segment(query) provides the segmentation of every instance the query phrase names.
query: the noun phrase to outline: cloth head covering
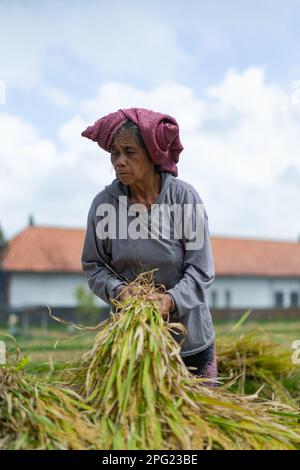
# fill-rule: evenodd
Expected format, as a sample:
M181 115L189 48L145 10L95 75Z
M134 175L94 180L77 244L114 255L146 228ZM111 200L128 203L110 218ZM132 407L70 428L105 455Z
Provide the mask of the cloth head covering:
M180 153L183 149L179 136L179 127L176 120L172 117L168 115L142 108L131 108L129 109L121 109L116 112L111 113L97 120L93 125L88 127L81 135L97 142L100 147L107 151L110 151L110 147L115 133L127 119L131 121L139 127L144 142L154 165L159 165L161 170L171 173L175 176L178 176L178 169L176 163L178 162Z

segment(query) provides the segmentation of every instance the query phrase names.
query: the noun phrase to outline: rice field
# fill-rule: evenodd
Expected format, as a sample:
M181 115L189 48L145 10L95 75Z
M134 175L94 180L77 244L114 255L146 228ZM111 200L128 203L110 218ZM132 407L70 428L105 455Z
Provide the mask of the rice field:
M0 449L146 449L178 450L182 449L215 450L262 450L270 449L287 450L300 449L300 367L291 363L291 343L300 338L300 322L254 323L248 320L233 325L223 323L215 324L217 335L216 345L220 378L219 387L206 386L205 380L194 376L185 366L179 354L180 349L173 335L182 334L182 324L164 322L155 304L143 297L144 287L155 292L155 286L142 276L134 283L140 290L139 296L120 302L116 301L117 313L95 331L81 327L74 331L62 321L59 328L51 331L48 336L42 336L38 330L33 330L30 337L17 337L17 347L14 338L7 338L9 364L0 367ZM12 360L14 350L17 356Z
M47 336L43 336L41 328L33 328L29 337L20 335L16 337L19 346L23 353L29 357L30 361L25 369L36 372L47 369L47 363L53 363L70 360L74 358L80 358L83 352L92 345L96 334L95 332L88 333L85 337L71 339L76 334L75 330L71 332L66 326L60 325L60 328L52 330L50 329ZM216 338L221 341L225 334L228 339L232 338L233 340L251 331L261 328L269 334L274 342L291 351L291 345L294 340L300 339L300 316L298 321L255 322L246 321L237 331L230 332L235 324L231 322L215 322ZM59 342L54 351L54 346L57 340L63 338L70 338L69 341L64 341ZM9 350L14 351L14 345L8 339L7 344ZM9 333L7 329L0 327L0 333Z

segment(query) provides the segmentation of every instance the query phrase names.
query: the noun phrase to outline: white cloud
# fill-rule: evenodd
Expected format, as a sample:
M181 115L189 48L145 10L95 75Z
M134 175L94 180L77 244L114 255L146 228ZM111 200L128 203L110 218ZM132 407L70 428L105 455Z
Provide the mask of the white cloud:
M193 60L177 43L174 28L160 18L158 10L150 5L146 8L140 3L117 2L118 4L107 4L91 1L88 6L80 4L70 8L69 2L37 2L0 3L0 61L1 79L6 81L8 85L30 90L43 82L48 82L47 78L56 76L57 80L65 80L71 84L80 75L91 72L95 76L105 78L113 76L123 80L132 80L150 84L159 82L161 77L174 78L183 71L187 73L193 69ZM9 54L6 50L9 43ZM53 98L53 89L50 93ZM61 103L61 97L57 100Z
M201 100L197 100L191 88L172 82L165 81L156 87L149 90L144 90L118 82L111 82L103 84L98 88L97 95L90 100L83 102L81 108L88 125L99 117L121 108L139 107L143 107L170 114L179 119L182 128L186 131L195 131L202 122L205 103Z
M52 167L56 164L57 158L57 151L54 144L49 140L41 138L37 130L32 124L12 115L0 113L0 139L1 179L1 200L14 195L18 185L20 189L28 188L36 182L38 178L43 178ZM10 188L8 193L3 191L3 185L6 185L6 189Z
M8 227L9 233L19 229L24 222L24 218L31 211L35 196L40 197L35 192L36 187L38 186L59 162L59 154L55 145L49 140L42 138L35 127L31 124L17 117L4 113L0 113L0 163L1 167L0 180L0 203L1 221L4 227Z
M44 96L51 102L56 105L60 107L67 107L71 105L72 104L72 100L70 96L63 90L59 88L51 86L44 84L42 84L39 88L40 93Z
M88 126L98 118L122 107L144 107L168 113L174 116L179 122L185 150L182 155L182 172L185 168L197 166L201 162L202 169L220 176L227 175L241 183L250 184L258 188L272 182L284 169L289 162L299 166L298 154L295 150L299 144L299 134L300 116L296 106L288 95L276 85L266 83L263 68L252 67L241 73L230 69L221 83L207 89L203 99L196 98L192 89L168 81L150 90L145 91L120 83L108 83L99 87L96 97L82 104L83 115Z
M139 106L169 113L178 120L181 130L181 139L185 148L181 155L179 166L179 177L190 181L198 190L209 208L212 230L219 234L238 234L246 236L295 237L300 230L300 222L295 213L299 212L300 186L290 189L290 181L281 177L289 166L300 171L300 161L297 150L300 144L300 119L299 108L293 101L292 97L275 84L267 83L264 68L251 67L240 73L233 69L229 70L221 82L208 88L202 98L197 98L190 88L170 82L166 82L150 90L145 91L120 83L108 83L100 87L95 98L81 104L86 125L93 123L97 118L123 107ZM290 220L283 222L286 213L290 214ZM290 210L284 209L287 204Z
M230 69L222 81L208 88L201 98L196 97L192 89L173 82L165 82L147 91L119 82L106 83L100 86L95 97L82 103L76 115L59 129L57 145L43 139L31 125L12 116L2 115L5 138L0 140L0 149L5 171L2 184L9 184L9 194L19 195L1 206L3 213L6 206L6 222L9 227L12 223L12 208L29 212L34 209L40 223L83 226L92 197L114 178L109 154L100 149L97 144L81 137L82 130L103 115L123 107L145 107L170 114L178 120L181 130L181 139L185 148L179 162L179 177L194 185L207 206L212 234L226 235L295 238L300 231L299 207L300 193L300 161L297 153L300 145L300 119L299 110L289 95L276 85L266 81L264 68L252 67L242 72ZM25 183L28 197L21 196ZM2 195L7 194L4 188Z
M60 129L58 145L51 141L42 137L32 124L18 117L5 113L0 113L0 222L9 237L27 224L28 215L33 213L37 224L71 226L81 226L85 224L87 211L93 194L101 190L103 186L112 176L111 168L107 165L107 172L103 167L100 148L95 146L86 146L84 140L80 135L84 125L80 117L76 117Z

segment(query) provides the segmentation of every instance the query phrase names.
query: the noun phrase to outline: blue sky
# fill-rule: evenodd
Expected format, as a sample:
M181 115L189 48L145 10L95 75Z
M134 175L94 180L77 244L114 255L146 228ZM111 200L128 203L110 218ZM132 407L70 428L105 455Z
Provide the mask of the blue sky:
M5 87L0 106L0 221L7 236L11 236L26 226L28 215L33 212L37 224L84 227L89 206L94 195L114 178L108 156L94 144L80 137L81 130L101 116L123 107L147 107L174 115L179 123L184 150L179 163L179 177L194 185L207 206L212 235L296 239L300 231L299 205L300 195L300 86L299 22L300 1L213 1L88 1L0 1L0 80Z

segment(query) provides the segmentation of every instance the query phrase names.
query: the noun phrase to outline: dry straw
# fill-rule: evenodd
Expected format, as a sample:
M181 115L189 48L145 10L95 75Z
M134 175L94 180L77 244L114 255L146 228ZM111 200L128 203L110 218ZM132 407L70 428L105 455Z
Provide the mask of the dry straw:
M48 384L43 382L32 375L26 374L23 369L27 362L26 358L14 361L15 365L0 366L0 449L10 449L14 450L25 449L85 449L94 448L98 438L98 430L90 421L89 416L93 411L91 407L87 406L75 392L62 387Z
M253 330L235 337L228 335L219 336L217 339L218 365L220 373L230 379L234 377L239 377L233 387L240 393L251 393L263 384L262 395L268 398L275 397L279 400L294 406L300 405L300 372L299 367L293 365L291 358L291 351L275 343L270 334L264 328L255 328Z
M180 356L180 342L184 336L184 328L182 324L164 321L155 303L146 299L145 293L163 292L163 287L156 288L151 272L139 276L133 284L137 289L137 295L121 302L115 301L116 312L105 322L97 326L98 331L93 347L76 363L67 363L63 374L64 382L49 383L25 372L26 358L16 360L14 364L0 367L0 448L5 449L240 449L300 449L300 415L294 399L287 395L279 402L279 391L273 401L259 398L260 389L251 395L229 393L229 384L216 388L207 386L204 380L196 377L187 370ZM269 385L286 370L286 357L271 351L272 346L265 343L263 347L254 336L241 336L237 341L218 346L219 361L223 372L243 375L243 382L259 380L259 384L265 380ZM83 326L77 327L82 330L92 330ZM271 370L273 375L265 373Z
M97 409L94 419L100 430L99 448L106 449L300 449L299 410L292 405L271 400L261 400L256 393L251 396L229 393L225 387L214 388L205 386L204 380L196 377L189 372L181 359L179 341L174 338L182 339L185 330L181 324L165 322L154 302L146 299L145 294L158 292L149 273L140 275L132 284L137 288L137 295L121 302L115 301L116 311L102 326L96 337L94 345L82 358L79 363L70 364L64 375L67 385L80 395L86 404Z

